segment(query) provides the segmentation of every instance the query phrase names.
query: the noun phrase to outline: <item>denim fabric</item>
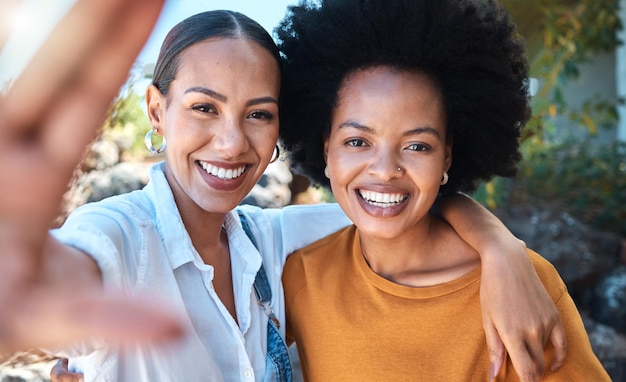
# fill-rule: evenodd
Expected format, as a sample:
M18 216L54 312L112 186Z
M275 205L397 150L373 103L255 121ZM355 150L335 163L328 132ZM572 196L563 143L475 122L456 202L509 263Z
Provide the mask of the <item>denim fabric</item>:
M268 322L267 354L266 359L266 367L264 379L264 382L293 382L293 375L287 347L274 321L270 318Z
M266 273L262 263L253 284L258 302L264 309L268 317L266 367L263 382L293 382L293 376L291 364L286 344L281 335L277 326L278 321L273 314L271 305L272 293ZM254 237L248 225L245 215L240 212L239 214L243 229L255 246L257 245Z
M260 268L255 277L254 283L253 285L257 299L260 304L267 309L266 304L271 304L272 296L272 293L263 264L261 264ZM249 231L244 227L244 231L248 234ZM269 307L269 312L271 312L271 305Z
M251 291L259 266L263 264L273 295L271 301L272 310L281 323L285 321L285 307L281 277L283 264L287 255L346 226L352 224L336 203L288 206L281 209L263 209L248 205L240 206L226 214L224 225L228 236L237 315L237 322L232 318L211 286L214 268L204 263L193 246L181 218L165 174L165 161L152 166L149 184L142 190L112 197L102 201L84 205L74 210L61 228L50 232L56 239L89 255L96 261L102 274L104 287L155 296L180 310L183 321L192 324L180 346L170 347L143 346L120 352L104 347L102 343L85 342L67 349L59 349L58 355L72 358L69 365L85 372L85 381L228 381L263 382L266 358L267 315ZM255 246L244 231L237 212L243 212L256 240ZM280 332L284 337L284 328L280 327ZM294 379L299 377L294 369Z

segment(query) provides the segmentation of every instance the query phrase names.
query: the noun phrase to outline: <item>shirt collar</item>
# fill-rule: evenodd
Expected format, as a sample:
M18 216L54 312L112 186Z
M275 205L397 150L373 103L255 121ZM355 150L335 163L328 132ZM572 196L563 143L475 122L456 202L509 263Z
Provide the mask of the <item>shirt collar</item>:
M150 181L145 189L153 203L155 211L157 229L165 247L172 269L176 269L187 263L197 260L202 263L185 228L170 187L165 175L165 161L152 165L150 172ZM236 211L230 211L226 216L224 226L228 235L231 256L238 256L235 254L247 254L241 258L237 258L235 262L242 262L239 266L246 272L255 275L262 262L259 252L255 250L254 246L244 231Z
M155 211L156 223L156 227L162 240L173 270L186 263L194 261L194 253L196 252L192 245L191 240L184 226L170 187L165 175L165 162L159 162L152 166L150 172L150 180L145 189L153 203Z

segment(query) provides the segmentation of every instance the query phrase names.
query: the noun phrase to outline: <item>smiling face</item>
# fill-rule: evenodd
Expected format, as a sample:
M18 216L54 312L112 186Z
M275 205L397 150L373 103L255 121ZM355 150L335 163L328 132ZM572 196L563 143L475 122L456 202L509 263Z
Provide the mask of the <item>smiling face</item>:
M249 192L261 176L270 160L277 141L279 124L278 103L280 87L280 75L277 61L266 49L251 41L244 39L219 38L206 40L191 46L181 53L179 69L165 97L154 87L150 88L147 95L149 113L152 124L167 139L166 160L167 166L166 174L179 208L199 206L207 212L225 213L235 207Z
M387 67L376 67L354 72L345 79L339 91L337 104L332 117L330 135L324 144L332 191L339 204L363 235L388 239L397 237L416 227L428 213L438 193L443 172L449 168L451 161L451 147L446 144L446 122L441 93L435 83L427 76L421 73L397 70Z

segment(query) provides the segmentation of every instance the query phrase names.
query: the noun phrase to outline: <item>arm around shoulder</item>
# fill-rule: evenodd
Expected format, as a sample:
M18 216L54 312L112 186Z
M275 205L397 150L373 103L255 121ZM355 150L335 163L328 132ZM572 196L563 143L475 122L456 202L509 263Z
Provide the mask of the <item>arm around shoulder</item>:
M563 362L567 349L565 332L557 308L538 276L528 255L525 243L514 236L501 221L483 206L463 194L444 197L437 203L442 215L461 237L480 254L482 266L480 295L483 324L490 353L491 369L497 375L504 358L505 347L518 374L527 380L537 381L545 372L544 345L550 341L555 350L550 369L557 370Z

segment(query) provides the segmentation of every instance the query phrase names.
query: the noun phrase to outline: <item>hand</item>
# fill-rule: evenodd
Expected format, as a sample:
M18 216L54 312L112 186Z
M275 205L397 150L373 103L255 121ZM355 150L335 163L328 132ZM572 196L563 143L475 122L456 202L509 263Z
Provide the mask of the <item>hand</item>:
M181 333L180 322L172 312L157 303L138 302L120 294L104 294L100 288L69 288L63 277L51 277L45 268L52 260L42 255L50 243L48 229L57 212L74 168L79 162L87 144L93 139L113 99L126 79L131 66L153 27L164 0L79 0L57 27L5 96L0 99L0 226L0 351L11 351L33 347L58 346L96 335L114 340L134 339L141 340L173 338ZM0 44L6 40L0 28Z
M481 205L465 195L458 194L441 199L437 206L445 220L449 222L460 236L480 254L482 271L480 295L483 323L490 355L490 380L498 374L504 360L506 347L516 372L523 382L538 381L544 372L544 347L549 339L554 347L554 357L551 367L554 372L562 365L566 354L566 340L564 328L555 305L542 284L529 258L525 243L514 236L502 222Z
M554 349L554 358L551 365L553 371L559 370L564 361L567 347L565 331L555 305L542 284L527 254L525 243L520 242L505 252L483 257L480 295L483 320L490 356L492 373L490 379L497 375L502 365L505 348L521 381L528 382L539 381L544 373L544 347L548 340L552 342Z
M68 359L62 357L53 367L50 372L51 382L83 382L84 380L83 375L79 373L73 373L68 370Z

